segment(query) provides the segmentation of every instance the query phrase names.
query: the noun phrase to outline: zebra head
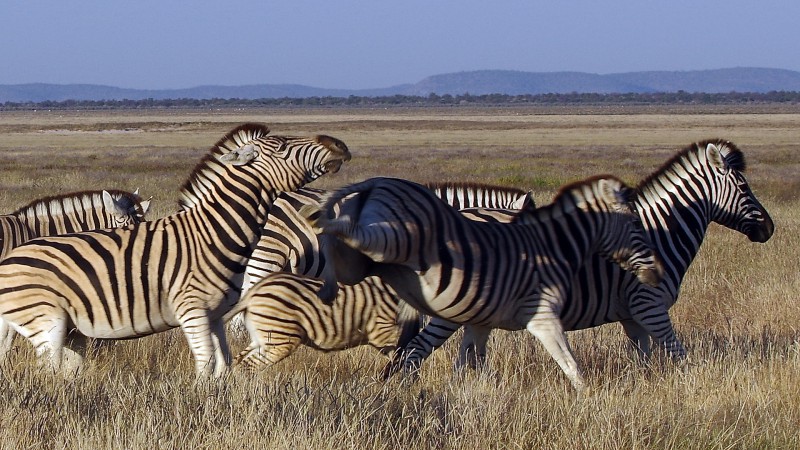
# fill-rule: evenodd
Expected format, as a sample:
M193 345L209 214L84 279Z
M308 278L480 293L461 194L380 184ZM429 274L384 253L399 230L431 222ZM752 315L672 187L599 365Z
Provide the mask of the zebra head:
M753 242L766 242L772 235L774 231L774 224L770 216L751 190L744 174L746 163L742 152L732 142L721 140L714 140L697 144L699 151L704 153L708 165L707 172L710 179L708 184L711 213L711 220L745 235Z
M251 164L267 166L262 172L270 175L270 184L279 190L293 191L329 172L338 172L342 164L352 158L348 148L341 140L325 135L319 135L312 137L300 137L265 135L269 131L263 128L258 137L252 136L249 141L240 142L239 146L221 155L218 159L227 165L240 166ZM238 128L246 132L248 125L244 125ZM223 147L225 143L218 144L218 148ZM235 136L235 131L230 136Z
M652 286L658 285L664 274L663 266L650 241L636 210L634 200L636 192L614 176L602 176L589 180L579 192L573 192L574 196L583 196L578 201L579 208L591 211L596 219L597 238L596 249L597 253L620 265L623 269L635 273L640 282Z
M102 195L103 204L110 221L109 224L103 224L114 228L142 222L149 208L152 197L147 200L142 200L139 194L138 188L132 193L123 191L111 190L113 191L103 190Z
M351 154L343 142L330 136L296 137L270 135L267 127L257 124L244 124L234 129L224 136L200 162L181 190L179 204L181 209L189 209L201 203L210 201L214 191L224 190L248 196L257 196L262 206L271 204L281 191L293 191L329 172L337 172L342 164L351 159ZM240 187L232 189L231 182ZM253 190L254 185L262 188Z

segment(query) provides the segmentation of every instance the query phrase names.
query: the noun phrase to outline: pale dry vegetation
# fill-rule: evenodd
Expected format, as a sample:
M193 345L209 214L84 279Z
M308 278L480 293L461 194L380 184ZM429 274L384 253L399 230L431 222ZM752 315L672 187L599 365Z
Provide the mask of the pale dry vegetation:
M754 244L738 234L713 224L671 315L690 353L689 364L679 368L658 353L647 366L632 358L618 324L570 334L570 340L593 391L579 400L556 364L526 332L495 332L490 342L490 372L454 374L451 369L458 342L449 344L427 361L418 380L376 380L385 359L367 347L328 355L305 348L273 368L256 375L236 373L218 385L195 386L191 355L179 331L91 348L83 376L72 382L35 370L29 344L18 340L12 359L0 372L0 448L95 448L539 448L800 448L800 320L798 258L800 251L800 113L765 114L638 111L634 114L570 114L568 110L456 109L179 111L19 112L0 114L0 211L8 212L40 196L85 189L140 187L144 195L155 195L151 219L175 212L178 188L212 143L233 126L248 121L264 122L279 134L327 133L346 141L354 157L339 173L317 181L314 186L331 187L377 175L397 176L420 181L470 180L533 188L538 202L546 204L561 184L605 171L634 183L657 168L679 148L704 138L721 137L735 141L749 158L748 180L776 222L776 235L766 244ZM246 342L233 340L233 351L241 350Z

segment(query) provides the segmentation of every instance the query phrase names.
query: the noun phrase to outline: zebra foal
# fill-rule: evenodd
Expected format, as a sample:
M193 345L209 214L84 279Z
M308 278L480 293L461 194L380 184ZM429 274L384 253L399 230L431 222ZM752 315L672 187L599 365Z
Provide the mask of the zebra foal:
M650 247L639 220L629 205L631 189L613 176L596 177L564 187L551 204L521 215L515 224L485 223L468 220L418 184L399 179L375 178L340 189L327 197L314 224L321 232L334 235L376 262L374 271L397 291L402 299L423 312L454 323L466 325L464 345L470 357L464 363L482 363L489 332L494 328L525 329L539 339L578 390L583 390L585 383L567 343L560 318L560 312L568 298L572 278L586 258L596 251L635 274L643 282L656 286L662 275L662 267ZM353 194L355 198L335 218L331 213L336 203ZM308 218L318 211L305 207L302 214Z
M221 376L227 369L229 355L221 318L238 300L245 265L278 191L296 189L326 173L336 171L351 157L345 143L328 136L301 137L273 136L263 125L245 124L234 129L217 142L197 166L181 189L180 196L181 211L167 217L121 229L84 232L55 237L35 239L12 250L0 264L0 329L10 326L32 343L40 360L58 369L65 349L73 356L75 352L64 343L67 332L74 328L83 336L106 339L135 338L181 326L194 357L198 377Z

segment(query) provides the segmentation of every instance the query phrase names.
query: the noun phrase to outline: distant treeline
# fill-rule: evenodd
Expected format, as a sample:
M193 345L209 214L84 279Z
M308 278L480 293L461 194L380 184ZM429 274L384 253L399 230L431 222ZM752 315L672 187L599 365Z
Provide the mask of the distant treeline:
M708 105L772 104L776 103L789 104L800 103L800 91L773 91L765 93L693 93L678 91L667 93L627 93L611 94L581 93L509 95L503 94L473 95L439 95L417 96L401 95L370 97L355 96L339 97L278 98L244 99L232 98L194 99L188 98L176 99L110 100L95 101L79 100L28 102L10 102L0 103L0 110L67 109L126 109L173 108L273 107L400 106L493 105L591 105L614 104L649 105L687 105L691 104Z

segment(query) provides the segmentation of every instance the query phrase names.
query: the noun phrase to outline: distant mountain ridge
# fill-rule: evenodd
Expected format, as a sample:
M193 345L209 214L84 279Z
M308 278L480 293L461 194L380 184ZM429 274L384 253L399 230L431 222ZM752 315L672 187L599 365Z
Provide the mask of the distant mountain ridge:
M37 83L10 85L0 85L0 102L31 102L81 100L142 100L234 98L247 99L273 98L342 97L354 96L371 97L401 95L413 96L470 94L475 95L498 94L514 95L560 93L592 93L609 94L614 93L693 92L714 93L743 92L763 93L773 91L800 91L800 72L781 69L757 68L728 68L724 69L689 71L656 71L634 72L601 75L581 72L528 72L504 70L483 70L434 75L413 84L406 84L377 89L328 89L292 84L269 84L234 86L200 86L182 89L145 90L86 84L69 84L65 85Z

